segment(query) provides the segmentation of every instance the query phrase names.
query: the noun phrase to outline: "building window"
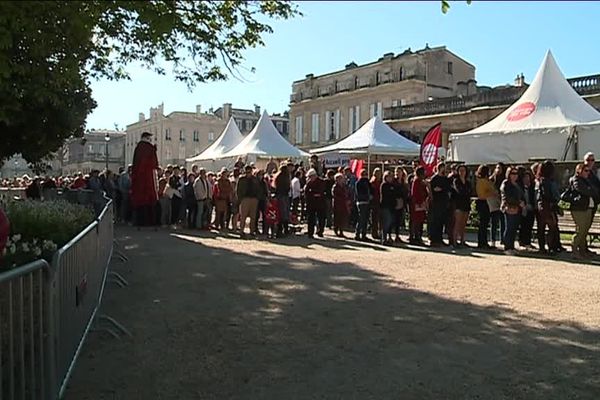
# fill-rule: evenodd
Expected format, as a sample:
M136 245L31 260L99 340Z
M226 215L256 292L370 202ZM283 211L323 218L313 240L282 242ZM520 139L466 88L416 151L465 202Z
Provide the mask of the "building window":
M376 71L376 77L375 75L376 85L379 85L380 81L380 72L378 71Z
M184 142L185 140L185 132L182 128L179 132L179 141Z
M213 142L214 140L214 132L209 132L208 135L208 140L209 142Z
M199 134L197 130L194 130L193 133L193 140L194 142L198 142L199 140Z
M339 127L340 117L340 113L339 109L334 111L328 111L326 114L326 136L327 140L331 141L336 140L340 138L340 131Z
M392 100L392 107L396 107L400 104L398 104L398 100Z
M403 67L400 67L399 72L399 79L401 82L404 78L404 74Z
M349 134L351 134L355 132L360 126L360 106L356 106L354 107L350 107L349 110L349 114L348 118L349 124Z
M171 139L171 133L170 128L167 128L165 131L165 140L170 141Z
M319 141L319 114L317 113L313 113L312 116L312 128L311 139L312 143L318 143Z
M448 62L447 65L447 70L448 74L453 74L453 64L452 62Z
M382 111L382 103L380 102L376 102L378 103L372 103L370 106L370 118L372 118L376 116L381 116L379 117L383 118Z
M281 121L277 121L276 123L276 127L279 132L282 133L283 133L283 123Z
M251 131L253 128L253 121L251 120L245 120L244 122L245 128L247 131Z
M360 78L356 77L354 79L354 85L357 90L359 87L359 79Z
M297 144L301 144L303 139L303 117L298 115L295 119L295 143Z

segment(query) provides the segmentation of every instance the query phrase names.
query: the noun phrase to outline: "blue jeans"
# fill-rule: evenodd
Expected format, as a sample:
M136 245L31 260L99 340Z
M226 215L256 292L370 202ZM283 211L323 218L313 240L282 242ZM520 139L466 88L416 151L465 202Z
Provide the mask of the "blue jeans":
M515 239L521 216L518 212L517 214L512 214L504 213L505 226L504 235L503 234L504 240L504 246L505 250L514 250L514 245Z
M382 227L383 233L382 240L387 240L389 235L391 237L392 230L394 223L395 218L394 211L396 210L386 208L382 208L381 211L382 223Z
M202 229L206 227L207 225L207 215L208 209L207 205L208 201L206 200L198 200L197 203L196 226L198 229Z
M358 212L358 219L356 227L356 231L355 236L358 238L366 238L370 207L369 204L357 204Z
M506 231L506 220L503 215L503 212L498 210L498 211L491 212L491 238L493 243L498 239L503 241L504 232ZM500 232L500 235L498 235L498 228Z

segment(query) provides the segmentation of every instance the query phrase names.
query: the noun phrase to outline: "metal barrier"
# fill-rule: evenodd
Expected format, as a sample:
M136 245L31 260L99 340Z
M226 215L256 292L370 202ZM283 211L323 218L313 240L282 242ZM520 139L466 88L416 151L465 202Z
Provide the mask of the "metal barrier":
M0 399L56 399L62 397L80 351L90 329L96 319L108 274L108 268L113 252L113 210L112 201L108 200L98 218L57 252L49 266L43 259L0 274ZM105 317L126 333L125 329L109 318Z
M49 388L47 379L49 363L48 354L52 346L49 340L49 318L50 314L47 306L49 299L48 283L49 269L48 263L43 260L39 260L0 274L0 398L15 399L44 399L49 398Z

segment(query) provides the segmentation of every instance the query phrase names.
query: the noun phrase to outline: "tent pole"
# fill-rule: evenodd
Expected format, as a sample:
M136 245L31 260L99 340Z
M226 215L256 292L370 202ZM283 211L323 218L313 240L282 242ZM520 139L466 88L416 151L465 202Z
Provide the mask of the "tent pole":
M367 166L368 176L370 176L370 153L368 153L367 160Z

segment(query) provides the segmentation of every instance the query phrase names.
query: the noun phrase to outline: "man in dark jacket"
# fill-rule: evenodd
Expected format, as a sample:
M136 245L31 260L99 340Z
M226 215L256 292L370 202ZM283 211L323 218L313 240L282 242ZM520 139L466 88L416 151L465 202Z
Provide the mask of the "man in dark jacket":
M310 238L314 238L315 224L317 227L317 234L319 237L323 237L325 223L326 205L325 193L326 187L324 180L317 176L317 172L313 169L310 169L307 173L308 180L304 189L306 204L308 224L308 235Z
M445 163L438 164L436 173L432 178L430 183L432 195L432 201L429 215L430 237L432 247L438 247L443 244L443 229L448 226L451 189L450 181L446 175Z
M366 241L367 226L370 212L370 204L372 197L372 192L370 183L368 177L368 170L362 170L360 174L360 178L356 183L355 196L356 204L358 211L358 221L356 225L355 239L357 240Z

